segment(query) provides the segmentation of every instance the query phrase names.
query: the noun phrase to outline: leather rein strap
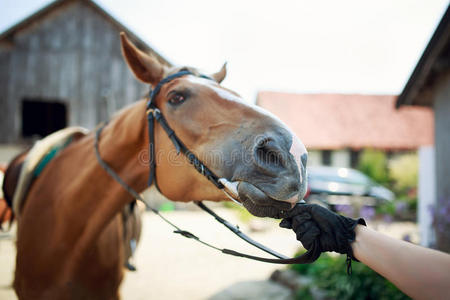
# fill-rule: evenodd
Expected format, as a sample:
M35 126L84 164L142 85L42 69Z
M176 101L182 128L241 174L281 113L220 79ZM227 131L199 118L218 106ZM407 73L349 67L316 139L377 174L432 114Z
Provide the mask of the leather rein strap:
M127 184L101 157L99 149L99 141L104 125L97 129L95 137L95 142L94 147L97 160L101 167L116 181L134 198L143 202L147 208L157 215L168 224L175 229L174 233L180 234L185 237L193 239L213 249L220 251L225 254L241 257L268 263L285 264L301 264L310 263L316 260L320 255L320 250L317 242L305 253L297 257L289 258L255 241L240 231L240 229L219 216L210 209L203 202L195 202L200 208L212 216L219 222L238 236L250 244L278 258L275 259L255 256L224 248L220 248L203 241L198 237L190 232L180 228L162 215L159 210L149 205L142 196ZM161 125L176 148L177 154L182 153L200 174L204 176L219 189L225 188L219 181L219 177L216 175L187 148L175 134L160 111L156 106L155 102L155 98L163 85L176 78L187 75L195 75L189 71L180 71L161 80L151 92L146 111L148 123L149 139L149 154L150 162L148 186L150 187L154 182L157 189L159 190L156 181L156 172L155 149L154 132L155 120ZM202 75L199 77L210 79L209 77Z

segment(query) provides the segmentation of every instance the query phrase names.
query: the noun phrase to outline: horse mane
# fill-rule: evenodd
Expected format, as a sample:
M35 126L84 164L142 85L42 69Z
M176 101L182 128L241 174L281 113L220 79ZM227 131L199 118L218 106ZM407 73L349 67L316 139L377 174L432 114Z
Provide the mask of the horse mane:
M108 122L108 126L106 127L111 127L113 134L109 134L103 137L102 136L102 140L114 139L115 143L122 141L134 141L144 139L145 135L143 131L145 131L147 127L145 124L146 119L145 116L145 99L140 100L132 103L125 106L115 113L112 116ZM144 121L144 124L140 123Z

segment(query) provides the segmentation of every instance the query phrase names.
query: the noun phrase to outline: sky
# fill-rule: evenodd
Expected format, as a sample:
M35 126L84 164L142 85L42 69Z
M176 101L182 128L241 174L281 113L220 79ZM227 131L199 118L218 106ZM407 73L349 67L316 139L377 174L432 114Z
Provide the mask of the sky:
M323 1L280 0L276 1L230 0L223 1L207 0L126 0L94 0L104 9L147 42L156 50L175 64L198 67L208 73L218 71L224 62L228 62L228 75L223 85L240 93L248 103L255 101L257 92L263 90L302 93L350 93L373 94L399 94L402 90L449 3L447 0L388 0L366 1L361 0ZM0 33L52 1L44 0L0 0Z

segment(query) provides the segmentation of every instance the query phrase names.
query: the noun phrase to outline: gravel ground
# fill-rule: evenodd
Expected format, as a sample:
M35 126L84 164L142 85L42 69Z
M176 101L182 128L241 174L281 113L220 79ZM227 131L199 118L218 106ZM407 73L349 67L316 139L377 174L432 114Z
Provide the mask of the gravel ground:
M125 279L121 287L121 294L123 299L173 299L205 299L233 284L244 281L263 280L267 279L274 270L282 267L225 255L186 238L173 234L171 229L157 217L150 213L144 213L142 242L138 247L135 259L138 272L126 272ZM166 213L168 218L184 229L192 232L204 240L212 243L217 246L261 255L260 251L253 249L214 220L211 216L199 211L175 211ZM275 220L260 220L259 226L267 230L250 234L254 239L290 257L300 246L292 232L279 228ZM14 265L14 230L8 234L0 233L0 300L17 299L11 287ZM371 227L395 237L400 238L406 234L410 235L412 241L418 241L416 224L408 223L376 224L368 224ZM229 210L220 208L216 211L233 223L239 223L234 213ZM246 226L241 226L244 232L250 232Z

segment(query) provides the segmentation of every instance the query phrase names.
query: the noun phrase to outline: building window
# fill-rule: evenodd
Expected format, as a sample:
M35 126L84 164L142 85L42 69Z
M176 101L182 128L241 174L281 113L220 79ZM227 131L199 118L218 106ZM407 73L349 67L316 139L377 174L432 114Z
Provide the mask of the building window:
M22 102L22 136L26 138L35 136L44 137L67 126L67 109L65 104L59 101L46 101L42 99L24 99Z
M331 164L331 151L329 150L323 150L322 153L322 165L326 166L330 166Z
M356 150L351 150L351 154L350 159L351 167L353 168L357 168L359 161L360 151Z

